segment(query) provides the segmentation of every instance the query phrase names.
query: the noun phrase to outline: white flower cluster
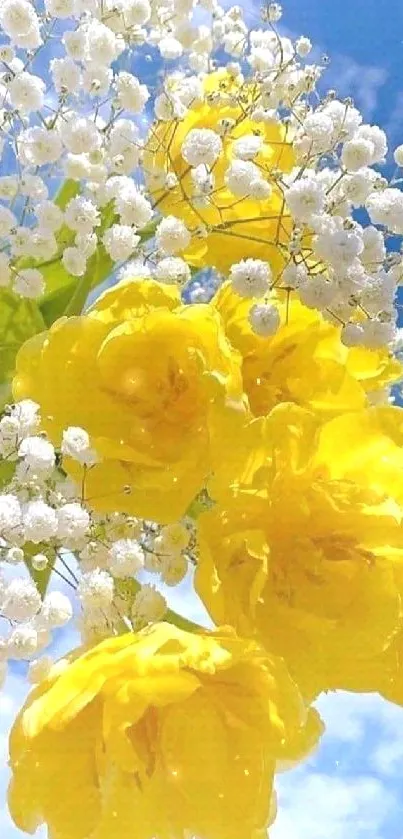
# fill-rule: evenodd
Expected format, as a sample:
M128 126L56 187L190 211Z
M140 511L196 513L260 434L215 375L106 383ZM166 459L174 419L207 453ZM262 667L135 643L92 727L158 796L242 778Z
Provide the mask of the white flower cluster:
M98 247L102 246L114 267L135 260L158 281L188 285L191 271L182 257L195 238L204 239L214 228L222 229L221 210L233 205L240 211L224 224L227 233L236 230L244 201L249 219L253 201L257 214L281 207L277 232L268 234L267 245L280 248L284 267L270 276L270 257L245 258L232 267L231 278L240 295L259 299L275 284L277 290L292 288L306 305L319 309L330 320L343 326L343 340L371 347L393 344L396 330L395 294L403 274L402 255L390 237L403 236L403 195L398 178L389 183L379 172L388 151L385 133L377 126L366 124L352 101L339 99L333 91L322 100L315 89L325 66L307 63L312 45L307 37L281 37L275 29L283 14L277 2L263 7L261 27L249 29L239 5L224 9L217 0L55 0L46 0L44 6L25 0L1 0L0 28L7 42L0 48L0 87L3 102L0 114L0 152L14 157L15 171L0 177L0 285L27 299L40 297L48 288L40 266L58 258L72 278L83 278ZM166 144L166 160L163 169L144 163L144 148L150 140L149 117L152 108L158 124L180 124L196 108L222 106L225 117L192 125L183 137L180 162L171 157L172 129L156 145ZM162 86L158 73L151 83L130 72L131 61L140 56L150 60L157 49L167 65ZM292 150L292 160L278 168L271 166L270 136L280 126ZM180 188L192 211L189 215L172 211L161 220L158 213L160 196ZM213 91L203 81L219 58L233 84ZM260 335L274 330L277 317L260 308L251 313L251 324ZM57 184L66 177L77 185L68 200L53 201ZM393 153L398 167L403 165L402 145ZM187 299L195 301L207 294L200 288ZM230 116L240 104L244 118ZM169 63L181 58L181 65L169 70ZM363 208L371 223L363 226ZM182 188L188 172L190 185ZM54 39L59 41L55 58Z
M154 220L153 203L143 186L142 155L147 132L146 108L153 99L156 113L182 118L202 89L201 75L209 69L213 54L224 46L235 56L239 34L247 31L236 9L225 12L216 0L95 0L45 0L44 4L27 0L1 0L0 31L7 41L0 48L0 157L6 155L9 174L0 176L0 286L9 288L19 296L34 299L48 290L41 266L52 259L61 259L64 268L73 278L83 277L97 248L101 243L113 264L125 262L141 251L141 243L152 235L158 219ZM158 50L166 62L185 56L191 75L187 71L169 74L162 93L156 76L154 90L127 69L136 53L152 58L145 50ZM213 130L195 131L185 145L193 168L199 160L213 163L221 151L221 139ZM183 224L178 227L168 221L158 228L156 270L160 260L184 250L191 236ZM66 178L76 182L76 194L68 201L53 202L59 182ZM207 188L202 170L195 179L202 198ZM105 211L112 204L115 214L104 228Z
M315 86L325 67L305 63L312 46L307 38L291 39L279 36L272 26L281 16L279 4L273 4L261 15L271 23L271 27L248 30L240 7L233 7L224 13L215 9L212 33L213 47L220 42L231 58L226 67L227 74L213 91L198 74L190 75L177 71L166 77L163 91L155 98L154 111L160 128L156 141L156 155L161 145L166 151L165 167L146 170L146 184L157 205L173 189L172 214L160 224L156 241L162 256L187 250L190 239L207 237L213 232L236 237L241 221L245 250L251 252L247 239L261 243L260 258L247 257L233 265L229 276L237 293L245 297L260 298L274 286L277 292L294 290L305 305L320 310L326 318L342 327L343 341L373 348L393 345L396 335L396 290L403 277L401 245L392 236L403 236L403 196L399 179L389 182L380 172L388 152L386 133L377 126L364 123L362 115L350 100L340 100L333 91L321 100ZM250 324L260 334L272 334L278 320L275 314L255 308ZM179 156L171 154L172 129L162 130L164 123L179 125L190 114L188 131L184 133ZM254 217L269 220L279 214L279 222L275 234L268 224L267 242L268 258L264 260L264 226L248 231L246 221ZM288 144L288 160L273 167L271 141L278 145L281 135ZM275 246L280 254L284 267L271 271L270 250ZM395 164L403 166L403 146L395 150ZM181 208L175 223L175 204L187 202L188 210ZM220 109L225 116L218 119Z
M70 427L64 432L60 450L56 450L39 429L38 405L29 400L23 400L9 408L0 420L0 468L5 465L10 471L10 479L0 490L0 672L4 674L7 659L24 659L32 662L28 677L33 681L42 675L48 658L41 655L52 640L52 631L67 624L75 616L84 641L102 637L124 626L139 627L162 618L167 610L166 598L149 580L149 574L157 575L158 580L171 587L180 583L186 574L193 557L194 537L189 522L160 526L119 513L101 515L94 512L83 496L83 484L79 487L66 477L63 467L64 458L73 459L85 469L96 463L97 457L86 432L79 427ZM52 587L46 593L46 585L51 571ZM142 583L136 579L141 572Z

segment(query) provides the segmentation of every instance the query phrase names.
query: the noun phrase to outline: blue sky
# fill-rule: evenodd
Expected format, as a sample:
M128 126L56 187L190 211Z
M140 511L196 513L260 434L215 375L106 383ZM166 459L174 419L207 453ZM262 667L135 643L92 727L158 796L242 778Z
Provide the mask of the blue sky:
M319 750L308 763L279 777L277 785L279 796L279 814L270 839L403 839L403 784L401 767L403 760L403 709L395 707L373 695L333 694L321 697L318 706L327 722L327 730ZM324 80L324 89L336 88L342 96L352 95L368 120L379 124L388 132L391 148L403 142L403 0L284 0L284 28L296 35L304 34L332 60ZM24 834L11 825L4 803L7 783L7 731L27 689L18 667L14 669L0 698L0 839L22 839ZM201 618L200 607L186 588L174 591L173 606L196 618ZM62 653L72 642L71 634L65 631L57 640L55 654ZM248 15L258 24L257 6L247 0ZM36 835L43 839L47 834L42 831Z

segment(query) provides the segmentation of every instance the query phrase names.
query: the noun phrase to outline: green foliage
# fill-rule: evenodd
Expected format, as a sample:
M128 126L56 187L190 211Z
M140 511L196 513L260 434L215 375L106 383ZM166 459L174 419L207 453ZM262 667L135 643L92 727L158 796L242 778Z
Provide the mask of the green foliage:
M14 474L15 468L15 461L5 460L0 460L0 492L10 482Z
M39 307L35 301L30 300L19 297L7 289L0 289L0 409L11 399L10 383L14 372L16 355L21 345L29 338L45 329L46 325Z
M113 265L102 244L98 246L97 250L88 261L85 275L79 278L72 276L63 265L62 258L65 248L74 245L75 233L64 224L57 234L58 252L51 260L41 261L25 258L18 261L16 268L34 267L41 271L45 282L45 292L39 303L39 307L46 327L50 326L55 320L64 315L80 314L83 309L90 291L102 283L111 273ZM80 193L79 183L68 179L63 185L55 199L55 203L63 210L70 200ZM112 206L108 205L101 213L101 224L97 231L100 237L111 226L115 219L115 215Z
M89 292L103 282L111 272L113 264L102 245L99 245L94 255L89 259L85 275L81 278L74 277L67 272L62 263L62 255L65 247L73 244L75 234L64 225L57 235L58 247L58 254L50 260L43 262L32 259L20 259L15 266L18 269L34 267L40 270L45 280L45 292L39 302L21 298L8 289L0 289L0 409L11 399L10 383L14 373L16 356L20 347L28 338L47 329L55 320L64 315L73 315L80 314L85 305ZM70 200L79 193L79 185L74 181L69 180L64 183L54 202L63 209ZM114 221L113 209L109 206L104 210L100 230L101 235Z
M24 561L31 577L42 597L45 595L51 576L56 558L55 555L49 557L49 545L45 545L30 543L25 543L23 547L24 553ZM48 558L48 564L45 569L39 571L34 568L31 560L34 555L44 552Z
M200 514L210 509L214 506L214 502L209 496L206 490L202 490L196 497L192 502L186 512L186 516L193 519L193 520L197 520Z
M71 316L80 314L83 310L90 290L97 288L112 272L114 264L101 242L95 252L90 258L87 263L87 269L84 275L76 281L74 289L67 305L61 314ZM98 230L98 234L101 238L102 235L116 220L113 207L109 206L103 210L101 224Z
M80 187L78 182L71 179L67 179L62 186L59 191L54 201L59 208L64 211L66 207L70 200L78 195L80 191Z

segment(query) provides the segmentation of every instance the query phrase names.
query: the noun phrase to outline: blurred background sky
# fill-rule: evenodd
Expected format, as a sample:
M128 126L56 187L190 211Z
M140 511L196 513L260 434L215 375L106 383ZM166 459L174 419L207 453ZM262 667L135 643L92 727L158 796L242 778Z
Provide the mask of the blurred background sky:
M279 796L279 814L270 839L403 839L403 711L373 695L362 696L340 693L323 696L317 704L327 723L327 730L319 750L308 763L279 777L277 785ZM387 132L391 149L403 142L403 0L284 0L283 34L308 36L320 53L329 56L330 62L321 89L336 89L341 96L352 96L367 121L377 123ZM0 698L0 839L22 839L23 834L11 824L5 804L7 780L7 743L8 729L26 691L22 665L15 665ZM172 606L196 619L202 619L201 608L192 595L190 584L170 592ZM57 656L73 645L73 632L67 630L60 633L52 651ZM258 27L259 6L248 0L244 6L249 22ZM45 839L45 830L37 833L38 839Z

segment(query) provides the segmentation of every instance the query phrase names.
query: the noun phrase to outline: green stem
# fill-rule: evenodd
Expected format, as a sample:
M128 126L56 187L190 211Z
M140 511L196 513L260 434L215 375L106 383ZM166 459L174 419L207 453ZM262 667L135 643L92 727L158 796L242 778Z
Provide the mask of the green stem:
M105 279L111 272L113 268L113 263L102 248L102 246L98 246L98 250L94 255L89 262L87 270L80 279L72 296L63 314L68 317L80 315L84 308L88 295L94 286L94 272L102 265L100 280ZM158 220L154 220L144 227L140 234L142 243L148 240L154 235ZM113 221L113 214L105 225L105 230Z
M93 276L91 270L87 270L78 282L74 292L63 314L68 317L76 316L81 314L85 305L88 296L92 287L92 280Z
M203 627L179 614L173 610L168 609L165 619L179 628L188 631L193 632L204 631Z
M169 608L165 614L164 620L174 625L183 630L191 632L203 632L204 628L198 624L188 619L182 615ZM141 584L135 579L116 581L117 590L123 598L127 597L131 600L133 600L135 596L141 589ZM127 632L127 626L125 630Z
M158 225L160 221L160 218L157 218L150 221L139 233L142 242L148 241L153 236Z

